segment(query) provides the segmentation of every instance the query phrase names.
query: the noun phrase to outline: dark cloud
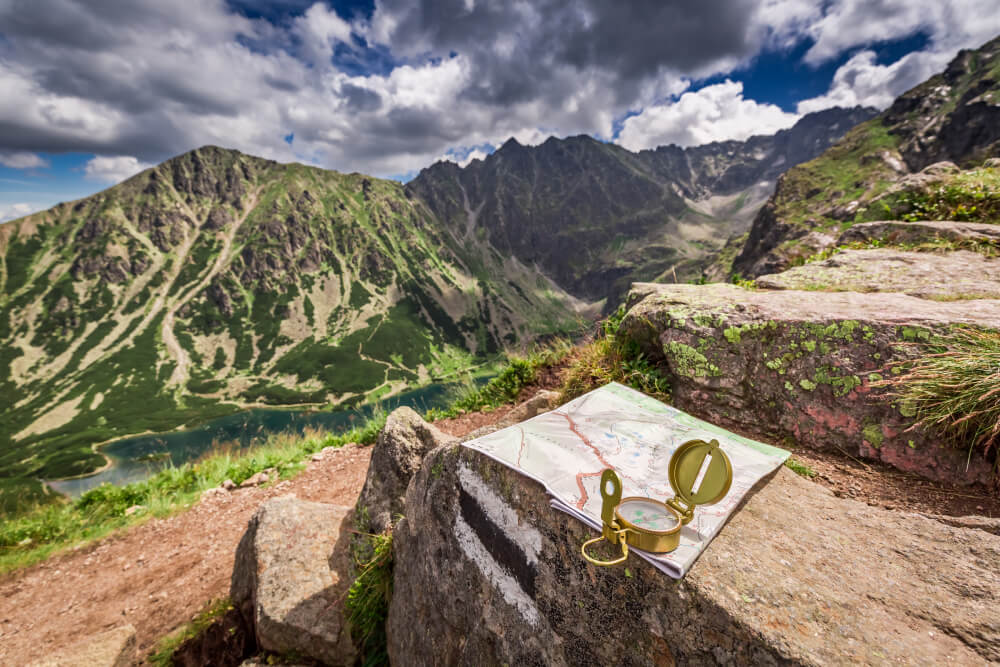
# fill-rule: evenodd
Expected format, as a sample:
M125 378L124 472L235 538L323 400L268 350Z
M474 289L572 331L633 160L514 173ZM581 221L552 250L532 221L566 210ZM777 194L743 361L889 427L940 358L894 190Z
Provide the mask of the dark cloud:
M476 84L466 92L473 99L505 105L552 94L551 85L560 70L568 67L578 72L599 71L608 74L620 99L633 98L638 86L665 72L689 74L702 70L711 71L719 62L751 56L759 45L750 27L756 3L749 0L639 0L631 3L618 0L537 0L529 4L476 2L469 8L465 0L386 0L377 9L393 19L394 26L388 36L395 49L420 57L425 49L434 55L464 54L474 61Z

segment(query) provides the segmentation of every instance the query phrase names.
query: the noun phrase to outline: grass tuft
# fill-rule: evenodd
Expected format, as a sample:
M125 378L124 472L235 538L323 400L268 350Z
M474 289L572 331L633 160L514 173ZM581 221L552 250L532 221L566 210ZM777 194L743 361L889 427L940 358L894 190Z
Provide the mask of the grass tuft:
M365 667L389 664L386 642L385 625L392 593L392 537L391 532L379 535L364 535L366 543L364 551L371 550L367 558L355 553L356 565L360 572L350 586L345 606L353 640L360 650L362 662Z
M666 402L670 401L670 385L668 379L643 354L636 343L618 332L626 310L622 307L602 323L599 335L594 341L583 347L578 357L571 365L561 388L562 401L567 401L611 382L625 384L659 400Z
M188 623L169 635L159 640L155 650L147 659L150 664L156 667L172 667L174 663L173 657L178 648L187 641L201 634L217 619L223 616L233 609L231 601L226 597L211 602Z
M872 385L890 387L890 396L902 406L914 411L917 425L939 432L956 448L969 448L970 457L975 448L982 448L984 455L995 449L1000 439L1000 332L961 328L953 330L950 335L934 341L934 349L943 351L929 353L913 361L896 363L893 370L902 369L897 373Z
M425 413L424 418L429 421L451 418L464 413L483 410L488 411L515 400L523 388L536 380L541 369L554 365L564 358L571 348L571 343L558 338L556 341L530 351L524 356L510 355L504 368L483 387L476 389L470 385L458 394L447 409L432 408Z
M784 465L800 476L807 478L812 478L816 477L818 473L809 466L797 460L793 457L789 457L785 462Z

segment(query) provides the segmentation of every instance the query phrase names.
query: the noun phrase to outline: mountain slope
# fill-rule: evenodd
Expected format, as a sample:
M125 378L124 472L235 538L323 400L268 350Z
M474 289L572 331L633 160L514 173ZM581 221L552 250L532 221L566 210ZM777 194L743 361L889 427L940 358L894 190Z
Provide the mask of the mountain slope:
M758 209L770 194L775 177L790 166L820 154L852 126L873 116L875 109L833 109L804 117L792 128L770 136L755 136L743 142L719 142L694 148L662 147L637 153L584 136L548 140L537 147L524 147L512 139L484 160L475 160L463 168L445 161L425 169L407 187L453 229L463 231L467 237L485 238L503 253L510 253L528 265L537 265L570 293L588 300L604 299L613 307L632 281L685 278L700 273L700 263L733 235L745 232Z
M887 111L852 130L820 157L789 170L780 178L774 194L755 219L746 243L732 264L732 270L747 277L780 271L829 245L845 229L858 222L913 216L917 219L980 219L967 208L974 205L982 213L982 198L997 190L991 173L958 175L958 166L971 169L992 156L1000 156L1000 37L973 51L962 51L945 70L899 97ZM954 204L940 207L932 212L915 210L913 205L939 197L956 186ZM933 166L943 160L956 164Z
M523 339L576 326L574 301L539 273L440 226L422 203L407 197L400 183L296 165L284 165L208 146L173 159L94 196L0 227L0 393L6 398L0 414L0 476L50 478L87 472L104 462L90 446L120 435L167 429L254 403L328 403L383 395L445 374Z

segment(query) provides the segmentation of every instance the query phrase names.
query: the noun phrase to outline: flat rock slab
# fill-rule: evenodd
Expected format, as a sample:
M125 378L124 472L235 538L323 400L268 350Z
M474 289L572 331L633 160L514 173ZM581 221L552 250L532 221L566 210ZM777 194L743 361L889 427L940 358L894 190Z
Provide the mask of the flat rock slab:
M919 221L915 222L895 221L875 221L854 225L842 233L836 243L843 244L855 242L882 241L897 245L906 244L915 244L943 240L957 243L968 242L995 244L1000 245L1000 225L984 223L949 221Z
M266 501L254 515L237 549L230 594L234 605L255 632L258 646L267 651L304 655L330 665L352 665L356 656L345 617L343 604L349 584L348 525L353 508L300 500L292 496L283 496Z
M634 556L625 567L597 568L581 559L580 545L595 534L580 522L551 508L543 486L474 451L452 445L432 451L407 490L406 518L396 527L394 587L387 628L391 663L397 665L566 664L691 665L860 664L974 665L1000 661L1000 536L973 528L958 528L918 515L897 513L834 497L829 491L783 468L752 494L683 580L672 580Z
M825 260L793 268L780 273L762 276L756 280L757 286L766 289L794 289L816 291L896 292L930 299L945 300L1000 299L1000 259L987 257L979 253L963 250L942 253L930 252L910 252L892 249L857 249L842 251Z
M136 645L136 629L130 625L123 625L78 642L41 661L33 663L32 667L126 667L135 661Z
M882 460L898 468L941 481L990 484L994 479L993 464L976 450L972 455L943 446L934 434L915 428L907 407L887 399L883 389L871 386L889 372L885 364L921 353L921 346L905 344L927 342L958 324L1000 329L1000 300L940 302L894 293L779 291L750 291L731 285L666 285L634 284L620 333L633 339L671 378L673 402L679 408L711 422L766 439Z

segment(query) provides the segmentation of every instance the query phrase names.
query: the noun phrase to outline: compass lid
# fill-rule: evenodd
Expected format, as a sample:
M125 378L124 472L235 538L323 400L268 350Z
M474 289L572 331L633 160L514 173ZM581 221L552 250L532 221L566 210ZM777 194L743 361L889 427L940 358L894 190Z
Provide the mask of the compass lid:
M731 487L733 474L732 464L716 439L709 441L693 440L683 443L672 456L669 465L669 481L676 494L674 501L681 501L691 512L695 505L710 505L718 502L724 498Z

